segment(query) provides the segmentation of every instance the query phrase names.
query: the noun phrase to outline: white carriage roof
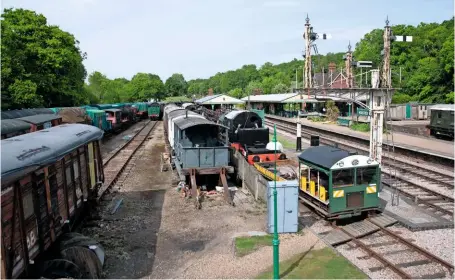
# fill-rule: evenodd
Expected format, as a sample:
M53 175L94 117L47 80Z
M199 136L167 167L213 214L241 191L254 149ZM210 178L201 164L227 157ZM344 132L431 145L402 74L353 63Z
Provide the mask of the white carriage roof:
M8 179L27 170L31 171L59 160L66 154L79 147L92 141L102 139L104 132L100 129L91 125L79 124L65 124L34 132L25 134L7 139L1 141L2 150L1 161L1 179L4 180Z

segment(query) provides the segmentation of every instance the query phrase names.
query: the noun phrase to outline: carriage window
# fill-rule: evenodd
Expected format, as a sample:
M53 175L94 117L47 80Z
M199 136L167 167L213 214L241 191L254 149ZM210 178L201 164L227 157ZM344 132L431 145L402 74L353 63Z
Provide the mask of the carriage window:
M23 195L23 205L24 219L26 219L28 218L33 214L34 210L32 192L30 191Z
M73 162L73 167L75 180L78 180L79 176L79 168L77 160L75 159Z
M71 165L67 165L66 168L66 184L69 185L72 183L71 170Z
M332 184L334 188L352 185L354 184L354 169L346 169L342 170L337 170L333 171L332 176L333 184Z
M326 174L322 172L319 172L319 184L327 189L329 186L329 176Z
M371 184L376 183L376 179L377 171L376 167L367 167L363 168L357 168L357 184Z
M438 119L439 118L442 118L442 113L440 110L437 114Z

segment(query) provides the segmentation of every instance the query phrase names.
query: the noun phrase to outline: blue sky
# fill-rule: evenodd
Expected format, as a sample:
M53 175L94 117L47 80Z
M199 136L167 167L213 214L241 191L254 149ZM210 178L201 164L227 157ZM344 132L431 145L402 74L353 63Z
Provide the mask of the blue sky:
M453 0L385 0L381 1L365 0L242 0L131 0L127 1L109 0L2 0L3 8L14 7L34 10L46 16L50 24L59 25L62 29L71 33L79 40L81 49L88 53L88 59L84 62L88 72L99 71L111 78L124 77L129 79L138 72L146 72L158 74L164 80L174 73L182 73L187 80L197 78L207 78L217 73L238 68L245 64L255 64L259 66L268 61L275 64L301 57L304 42L302 36L307 12L316 33L330 33L333 39L318 42L319 53L346 51L349 40L354 44L373 28L383 28L385 17L389 16L391 24L410 24L415 25L421 22L440 22L453 16L454 12Z

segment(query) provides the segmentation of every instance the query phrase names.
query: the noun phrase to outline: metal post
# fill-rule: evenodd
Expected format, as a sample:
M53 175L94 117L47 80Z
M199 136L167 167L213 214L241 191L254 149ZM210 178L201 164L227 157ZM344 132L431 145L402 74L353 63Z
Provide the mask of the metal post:
M296 151L301 151L301 128L300 117L298 113L297 124L297 129L296 142L297 140L296 145Z
M296 67L296 77L295 86L296 90L298 88L297 84L298 85L297 70L298 70Z
M277 222L278 224L277 211L277 199L276 178L277 174L276 159L276 146L277 140L276 129L276 125L274 125L274 137L275 147L274 151L275 155L274 174L274 188L273 192L274 200L274 234L272 243L273 245L273 269L274 279L279 279L279 244L278 229Z

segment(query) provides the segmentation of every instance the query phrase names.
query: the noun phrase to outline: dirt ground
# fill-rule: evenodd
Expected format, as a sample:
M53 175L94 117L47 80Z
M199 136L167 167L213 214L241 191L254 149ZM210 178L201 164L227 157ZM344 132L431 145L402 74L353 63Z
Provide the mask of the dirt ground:
M240 259L234 255L233 236L249 231L265 231L266 221L266 205L256 203L250 194L240 189L236 192L234 200L237 206L233 207L225 202L221 194L205 198L200 210L195 209L192 199L183 199L176 190L176 177L173 171L160 172L160 154L165 151L165 144L162 123L158 125L134 162L134 166L115 197L114 202L123 197L123 202L115 214L110 214L113 203L105 202L101 220L93 226L85 228L83 233L91 236L101 242L106 252L106 259L104 270L106 278L243 278L253 277L270 266L272 262L271 247L265 247ZM312 233L306 232L305 234L289 235L282 238L280 248L283 259L291 256L295 253L301 253L320 242Z

